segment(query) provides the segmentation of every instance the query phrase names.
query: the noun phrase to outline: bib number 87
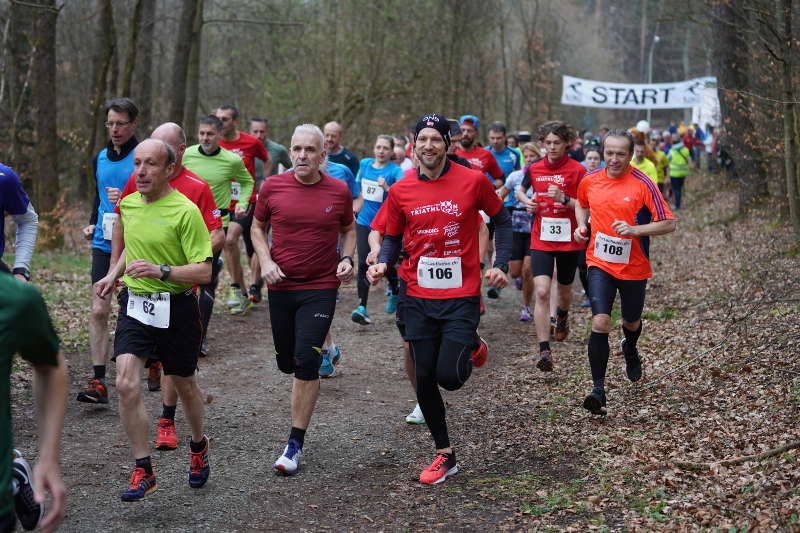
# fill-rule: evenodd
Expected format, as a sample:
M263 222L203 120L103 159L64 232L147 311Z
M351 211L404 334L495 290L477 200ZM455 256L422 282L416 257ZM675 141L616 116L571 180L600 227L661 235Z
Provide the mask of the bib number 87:
M442 268L433 268L431 267L427 269L430 278L433 279L443 280L445 279L449 280L453 278L453 273L452 268L448 267Z

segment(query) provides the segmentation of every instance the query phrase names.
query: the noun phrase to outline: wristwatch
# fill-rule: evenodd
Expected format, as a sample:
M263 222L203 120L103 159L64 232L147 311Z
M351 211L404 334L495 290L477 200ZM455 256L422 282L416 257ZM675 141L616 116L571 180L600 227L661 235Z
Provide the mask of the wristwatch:
M160 269L162 273L160 280L165 282L171 273L171 266L166 264L160 264Z
M503 273L507 274L509 270L509 264L505 263L494 264L494 268L496 268L500 269Z
M23 267L14 267L12 273L14 275L21 275L27 280L25 281L30 281L30 272L27 268Z
M343 256L340 258L340 262L346 260L348 260L351 264L351 266L354 266L354 261L352 257L350 256Z

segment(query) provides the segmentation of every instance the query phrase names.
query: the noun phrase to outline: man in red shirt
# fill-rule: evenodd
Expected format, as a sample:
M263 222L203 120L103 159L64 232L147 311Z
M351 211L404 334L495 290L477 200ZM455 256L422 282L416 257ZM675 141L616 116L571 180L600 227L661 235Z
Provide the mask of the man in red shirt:
M231 219L225 241L225 261L232 281L228 302L232 314L243 314L255 303L260 302L260 276L250 236L250 231L257 191L254 186L249 202L250 205L244 217ZM222 147L239 155L242 159L248 171L255 181L255 158L261 159L267 169L271 166L270 157L263 143L258 138L238 130L239 111L234 105L226 104L216 109L216 116L223 122L222 137L219 143ZM239 237L243 237L253 276L253 283L250 287L250 296L244 281L244 275L240 260ZM238 192L234 192L238 201ZM254 297L252 302L249 296Z
M478 145L477 140L479 129L479 118L473 115L465 115L458 119L462 134L460 146L456 151L457 155L467 160L470 164L471 168L483 172L493 181L495 188L503 187L504 183L504 175L495 158L490 151Z
M221 211L217 208L209 185L182 165L183 154L187 145L185 134L181 127L174 123L168 122L157 127L152 133L150 138L163 141L175 151L175 168L168 181L169 185L177 190L198 206L210 235L212 250L215 259L212 263L212 279L213 289L206 285L201 286L198 297L203 330L203 340L205 338L213 306L213 295L216 288L216 279L220 269L218 255L223 246L225 237L222 227ZM157 361L158 355L154 354L149 363L148 387L152 392L161 387L162 411L157 430L156 449L175 449L178 445L178 439L175 428L174 420L178 397L174 384L169 376L160 374L161 363ZM124 243L121 229L115 227L112 239L111 265L115 265L124 251ZM119 202L128 195L137 192L135 173L132 173L115 207L115 212L119 214Z
M368 279L375 285L385 274L389 265L396 264L402 245L408 256L401 266L400 276L406 283L406 297L404 303L405 332L415 364L418 402L436 446L437 457L420 475L420 483L439 484L458 471L455 454L449 440L444 407L439 386L451 391L461 388L471 374L473 365L480 366L485 362L486 350L475 350L480 343L475 330L480 319L479 302L481 278L479 252L479 210L488 213L496 224L497 250L495 264L485 274L490 286L501 288L507 284L507 274L512 241L511 219L491 185L481 173L450 162L446 155L450 139L450 127L446 118L435 113L421 117L414 129L414 147L419 164L416 174L397 181L386 201L386 232L377 263L368 269ZM473 361L471 353L481 356Z
M585 174L585 167L568 156L567 149L574 142L576 135L571 126L559 121L548 121L539 127L539 139L545 146L547 156L530 165L522 182L523 189L533 188L534 196L528 203L528 210L536 214L531 231L531 263L536 301L534 311L534 318L539 346L537 366L541 371L548 372L554 370L550 344L550 297L554 266L556 270L558 285L558 300L556 310L555 339L562 342L568 334L568 312L572 296L571 286L574 280L580 252L583 246L572 240L572 232L576 226L574 211L578 184Z
M591 239L586 251L588 292L591 298L592 318L588 354L594 388L582 405L593 414L606 415L606 398L604 384L610 349L608 336L611 329L611 312L617 291L620 295L623 339L621 346L625 360L627 378L634 383L642 377L642 364L636 345L642 329L641 317L644 304L647 279L652 276L650 264L641 244L641 237L667 234L675 230L675 221L657 186L643 173L629 164L634 150L634 139L628 131L620 129L610 131L604 139L602 148L606 167L587 175L578 186L578 203L575 208L577 224L574 234L574 240L582 244ZM644 208L652 214L652 222L637 226L637 215ZM591 236L588 235L587 222L591 217Z
M326 157L323 133L316 125L304 124L295 129L289 150L294 169L271 177L263 182L258 196L251 233L263 276L268 286L270 319L278 367L285 374L294 374L291 397L291 428L287 445L273 466L278 474L294 475L299 467L304 439L320 391L319 370L322 360L322 348L335 312L337 290L341 282L347 282L353 278L353 258L356 237L351 194L346 183L322 172L320 168ZM267 243L265 233L267 226L272 226L272 241ZM337 255L337 242L341 236L342 258Z

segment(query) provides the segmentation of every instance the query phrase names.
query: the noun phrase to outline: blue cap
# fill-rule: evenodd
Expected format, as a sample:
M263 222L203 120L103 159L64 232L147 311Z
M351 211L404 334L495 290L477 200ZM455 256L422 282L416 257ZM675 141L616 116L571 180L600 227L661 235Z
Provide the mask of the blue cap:
M475 129L479 129L479 120L477 116L473 115L464 115L459 118L459 125L463 125L465 121L466 122L471 122L471 124Z

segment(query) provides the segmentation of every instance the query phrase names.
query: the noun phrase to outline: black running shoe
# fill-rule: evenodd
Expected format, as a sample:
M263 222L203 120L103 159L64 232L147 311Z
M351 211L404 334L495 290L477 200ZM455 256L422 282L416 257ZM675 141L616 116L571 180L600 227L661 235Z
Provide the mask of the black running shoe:
M604 390L593 389L591 393L586 397L583 403L583 407L588 410L591 414L604 416L607 414L606 405L606 396Z
M553 358L550 350L541 350L539 356L536 367L543 372L552 372L554 369Z
M261 288L254 284L249 287L248 293L249 293L249 300L255 304L262 302L262 297Z
M34 500L34 493L32 485L32 471L30 466L17 450L14 450L13 469L13 484L15 487L14 495L15 503L15 512L22 526L26 530L32 530L36 528L44 512L43 506Z
M492 299L498 299L500 295L500 290L494 287L490 287L487 292L487 296Z
M621 346L622 351L625 358L626 368L626 375L631 382L636 382L640 380L642 376L642 363L638 353L638 349L634 347L631 354L627 349L626 351L626 339L622 339Z

